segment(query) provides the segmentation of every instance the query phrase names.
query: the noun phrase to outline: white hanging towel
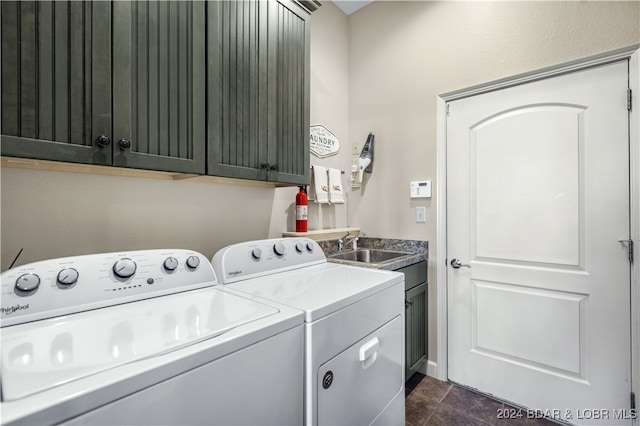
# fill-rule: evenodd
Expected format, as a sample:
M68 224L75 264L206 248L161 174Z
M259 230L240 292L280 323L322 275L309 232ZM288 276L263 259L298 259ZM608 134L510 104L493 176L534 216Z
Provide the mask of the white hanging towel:
M340 169L328 168L329 192L329 202L333 204L338 204L345 203L345 199L342 182L342 173Z
M310 200L314 200L318 204L327 204L329 201L328 185L327 168L322 166L312 165L312 169L310 186L310 190L308 195Z

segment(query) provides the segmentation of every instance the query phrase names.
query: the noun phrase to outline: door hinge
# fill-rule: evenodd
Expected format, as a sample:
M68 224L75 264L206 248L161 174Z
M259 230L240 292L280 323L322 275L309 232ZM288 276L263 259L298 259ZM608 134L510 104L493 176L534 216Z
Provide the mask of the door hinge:
M634 392L631 392L630 399L631 405L631 409L634 410L636 409L636 403L635 396Z
M628 111L631 111L632 109L632 89L628 88L627 91L627 107Z
M634 259L634 243L632 239L620 239L619 242L626 246L626 247L628 251L628 258L630 263L633 263Z
M447 104L446 107L446 115L449 116L450 116L450 104Z

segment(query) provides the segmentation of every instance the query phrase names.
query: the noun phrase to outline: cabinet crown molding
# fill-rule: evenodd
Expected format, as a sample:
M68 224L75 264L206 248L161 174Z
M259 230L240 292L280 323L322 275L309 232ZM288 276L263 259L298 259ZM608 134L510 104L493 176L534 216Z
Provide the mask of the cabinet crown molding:
M316 10L321 6L321 2L316 0L294 0L295 2L305 8L308 12L312 13Z

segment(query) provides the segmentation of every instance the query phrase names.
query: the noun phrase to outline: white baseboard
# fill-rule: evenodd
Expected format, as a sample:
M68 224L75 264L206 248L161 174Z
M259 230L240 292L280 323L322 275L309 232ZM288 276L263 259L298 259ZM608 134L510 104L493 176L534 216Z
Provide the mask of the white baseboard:
M421 368L418 371L423 374L437 379L446 381L446 377L442 378L438 377L437 363L434 362L430 360L428 360L428 362Z

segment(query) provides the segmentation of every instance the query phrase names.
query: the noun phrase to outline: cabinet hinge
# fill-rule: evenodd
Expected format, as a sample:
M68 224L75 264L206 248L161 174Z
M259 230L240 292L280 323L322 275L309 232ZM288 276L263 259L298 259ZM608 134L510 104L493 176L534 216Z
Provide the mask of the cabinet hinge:
M634 410L636 409L636 403L635 396L634 392L631 392L630 399L631 405L631 409Z
M628 111L631 111L632 109L632 89L628 88L627 91L627 107Z

